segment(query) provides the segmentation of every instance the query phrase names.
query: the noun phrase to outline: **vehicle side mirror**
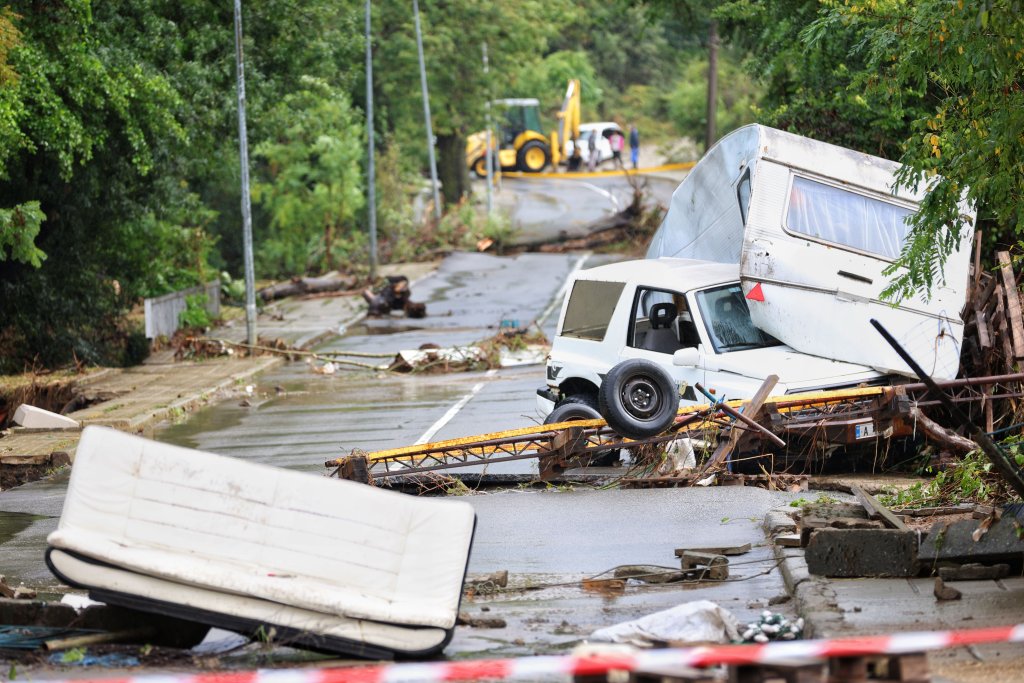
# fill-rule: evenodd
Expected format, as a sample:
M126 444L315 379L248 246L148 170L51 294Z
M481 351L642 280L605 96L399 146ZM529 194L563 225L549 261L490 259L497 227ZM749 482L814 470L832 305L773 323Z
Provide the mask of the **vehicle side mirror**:
M701 364L701 354L698 348L694 347L688 347L677 350L673 355L673 364L677 366L687 366L696 367Z

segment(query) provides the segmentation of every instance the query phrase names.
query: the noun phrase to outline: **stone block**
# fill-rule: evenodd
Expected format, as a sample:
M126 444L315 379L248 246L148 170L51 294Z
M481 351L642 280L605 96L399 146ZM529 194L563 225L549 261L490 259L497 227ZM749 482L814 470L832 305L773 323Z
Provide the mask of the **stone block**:
M989 566L978 563L969 563L951 567L939 567L939 577L946 581L987 580L1001 579L1009 576L1010 565L1002 563Z
M77 429L81 426L77 421L65 416L26 404L22 404L16 409L13 420L16 424L28 429Z
M918 537L916 532L891 529L844 529L822 528L815 531L806 547L805 558L810 573L830 577L903 577L914 576L917 572Z
M978 562L986 564L1017 561L1024 557L1024 523L1011 515L1004 515L1000 520L994 523L985 531L982 527L986 520L965 519L950 524L936 523L921 543L920 558L922 563L952 562L963 563Z

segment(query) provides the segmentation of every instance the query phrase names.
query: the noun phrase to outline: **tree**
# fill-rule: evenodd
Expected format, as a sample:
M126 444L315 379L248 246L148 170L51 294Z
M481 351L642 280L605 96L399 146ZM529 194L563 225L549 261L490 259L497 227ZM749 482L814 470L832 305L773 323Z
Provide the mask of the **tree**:
M287 95L270 113L268 128L275 129L275 135L255 147L255 156L263 162L259 174L262 178L253 185L253 199L267 210L270 220L258 239L258 259L263 273L278 276L314 270L332 270L335 266L336 252L348 257L353 249L365 246L360 233L355 231L351 221L365 203L363 178L360 165L364 150L358 141L365 139L364 128L358 122L345 94L333 89L321 80L306 76L302 81L303 90Z
M924 182L930 190L912 221L911 236L889 274L896 276L888 292L898 298L942 283L942 264L962 236L974 228L961 212L962 199L976 206L979 222L1000 233L1019 236L1024 229L1024 84L1024 13L1018 0L987 0L983 4L932 0L906 3L896 0L859 0L827 9L806 33L810 45L827 44L837 32L861 34L865 39L853 47L852 54L863 60L864 68L852 79L851 90L861 89L899 110L907 92L924 94L921 110L910 121L909 134L903 141L899 185L916 188Z
M715 13L724 21L724 33L730 36L731 45L746 52L745 69L764 87L757 119L764 124L842 146L889 158L897 158L909 130L909 121L920 115L920 91L909 87L898 100L865 88L859 82L860 75L868 73L866 58L855 48L873 38L869 27L838 22L825 34L811 35L809 27L818 19L822 4L817 0L735 0L722 3Z
M465 136L484 127L484 104L490 96L501 97L503 88L515 88L514 76L525 63L537 63L546 52L549 38L560 33L575 14L570 0L510 0L492 3L473 0L451 0L447 2L432 2L421 5L420 14L433 122L438 151L438 171L446 203L457 203L468 192L468 178L465 157ZM423 140L422 103L411 95L418 94L410 84L418 83L418 65L410 4L388 3L381 8L375 30L379 101L387 121L404 150L416 149L416 140ZM485 41L489 46L491 83L485 81L482 69L481 46Z

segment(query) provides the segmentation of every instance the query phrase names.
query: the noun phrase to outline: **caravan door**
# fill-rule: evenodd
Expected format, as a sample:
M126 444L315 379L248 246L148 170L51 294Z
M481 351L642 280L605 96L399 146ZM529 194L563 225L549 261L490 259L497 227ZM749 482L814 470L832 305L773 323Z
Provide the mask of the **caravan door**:
M752 192L740 274L754 324L799 351L911 376L912 372L870 324L872 317L880 321L928 373L939 379L953 379L958 373L963 324L960 315L966 296L969 240L963 240L946 262L944 282L936 286L929 301L920 296L905 300L894 306L880 297L890 282L883 272L899 255L909 230L906 220L917 208L913 201L805 171L788 164L762 158Z

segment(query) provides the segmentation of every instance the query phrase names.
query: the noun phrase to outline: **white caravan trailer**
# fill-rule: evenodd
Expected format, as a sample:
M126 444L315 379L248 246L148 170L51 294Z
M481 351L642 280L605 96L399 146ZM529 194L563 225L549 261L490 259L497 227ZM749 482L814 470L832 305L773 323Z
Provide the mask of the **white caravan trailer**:
M961 312L966 300L971 234L964 235L946 262L943 282L937 283L928 300L919 296L901 301L896 307L880 297L890 280L882 273L900 253L909 229L904 220L915 212L925 191L892 190L898 163L755 124L740 128L721 140L705 155L673 195L668 215L649 246L648 259L669 256L740 264L741 283L754 325L801 352L912 376L911 370L868 322L876 317L928 373L941 380L957 376L963 329ZM973 220L973 213L965 204L960 209Z

